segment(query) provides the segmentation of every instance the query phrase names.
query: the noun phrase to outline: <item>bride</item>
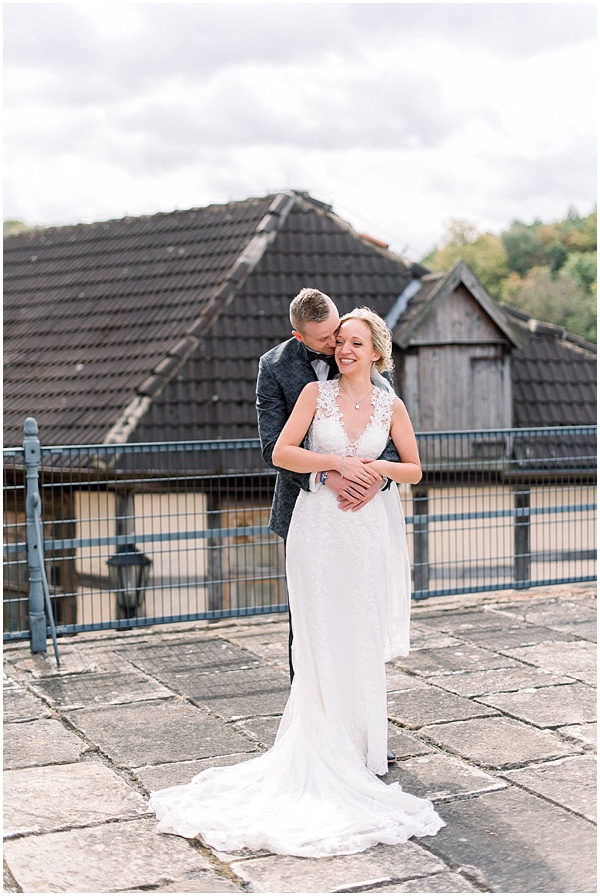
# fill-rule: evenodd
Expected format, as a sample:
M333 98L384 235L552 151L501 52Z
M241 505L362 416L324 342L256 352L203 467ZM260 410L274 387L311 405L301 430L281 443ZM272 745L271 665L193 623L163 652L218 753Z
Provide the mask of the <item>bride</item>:
M274 746L263 755L231 767L207 769L188 783L152 793L150 807L159 819L158 831L197 837L218 850L265 849L276 853L314 857L357 853L378 843L399 844L414 836L434 835L444 824L429 801L405 793L398 782L388 785L378 778L387 772L387 718L385 661L409 653L410 571L404 521L397 487L393 485L356 512L341 512L334 492L327 488L298 494L287 541L286 568L290 606L294 622L293 661L295 676ZM406 408L377 374L392 368L390 334L383 320L364 307L342 317L334 354L341 375L333 380L309 383L304 389L274 448L273 464L303 474L337 469L350 485L386 477L396 483L417 483L422 475L415 436ZM401 462L377 460L391 435Z

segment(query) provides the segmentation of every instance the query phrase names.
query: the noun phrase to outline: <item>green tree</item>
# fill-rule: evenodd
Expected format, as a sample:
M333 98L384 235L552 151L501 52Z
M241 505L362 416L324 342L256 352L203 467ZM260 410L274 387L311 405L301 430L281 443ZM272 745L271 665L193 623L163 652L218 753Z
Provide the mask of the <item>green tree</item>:
M502 301L526 311L533 318L557 325L592 342L596 341L595 297L583 285L580 279L564 268L555 276L549 266L534 267L523 277L514 273L505 280L502 287Z
M502 280L508 275L506 252L499 238L490 233L479 233L470 223L460 220L453 220L447 228L447 241L443 248L435 250L422 262L433 270L440 271L448 270L459 257L469 266L484 285L494 296L499 297Z
M561 239L568 250L585 252L597 250L597 209L585 218L581 218L574 208L570 208L566 218L558 224Z
M561 326L591 341L596 339L597 261L597 211L583 217L572 206L563 220L549 223L537 221L530 225L515 220L499 237L489 233L480 234L472 223L457 218L448 224L444 243L423 259L423 264L434 270L448 270L458 258L463 258L494 297L524 309L535 318Z
M25 230L29 229L29 226L23 222L19 220L13 219L3 220L3 236L7 236L12 234L21 232Z
M549 244L544 251L545 258L549 266L553 272L558 271L565 263L568 257L568 253L566 248L563 243L559 241L556 241Z
M500 238L506 251L508 268L522 276L533 267L543 264L544 258L543 248L536 233L535 225L529 226L519 221L514 221L508 230L502 233Z
M562 268L563 272L573 277L573 279L579 282L586 292L595 293L597 281L597 251L589 252L573 252L569 254Z

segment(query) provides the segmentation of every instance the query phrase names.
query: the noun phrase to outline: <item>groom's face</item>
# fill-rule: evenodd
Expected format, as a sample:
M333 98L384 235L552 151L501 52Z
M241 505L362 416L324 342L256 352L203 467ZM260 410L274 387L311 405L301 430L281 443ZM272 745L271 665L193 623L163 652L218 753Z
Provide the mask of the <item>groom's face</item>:
M305 344L311 350L328 355L334 355L336 344L336 334L340 324L339 315L336 309L332 309L328 318L324 321L318 323L314 322L308 322L304 324L303 333L294 330L293 334L297 339Z

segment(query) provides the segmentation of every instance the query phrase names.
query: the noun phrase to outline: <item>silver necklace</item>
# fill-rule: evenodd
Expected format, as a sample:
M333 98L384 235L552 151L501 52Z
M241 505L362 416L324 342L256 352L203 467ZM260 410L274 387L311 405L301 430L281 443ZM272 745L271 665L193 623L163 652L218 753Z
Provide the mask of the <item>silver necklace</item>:
M340 384L340 387L345 394L349 397L354 404L356 410L360 410L360 404L367 398L372 394L373 389L372 386L370 390L360 401L356 401Z

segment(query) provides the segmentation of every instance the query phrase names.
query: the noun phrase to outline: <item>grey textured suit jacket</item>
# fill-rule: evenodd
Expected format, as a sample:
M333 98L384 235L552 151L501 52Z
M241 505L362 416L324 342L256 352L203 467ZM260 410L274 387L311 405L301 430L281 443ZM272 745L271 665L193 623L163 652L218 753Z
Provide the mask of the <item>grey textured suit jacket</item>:
M305 345L294 337L266 352L260 359L256 390L256 402L259 433L263 458L268 466L273 467L272 455L275 444L302 390L307 383L318 380L316 374L309 360ZM286 539L295 503L300 490L309 490L309 474L298 474L278 468L269 525L274 532ZM400 460L391 441L382 456L389 460ZM337 376L337 368L334 362L330 376Z

